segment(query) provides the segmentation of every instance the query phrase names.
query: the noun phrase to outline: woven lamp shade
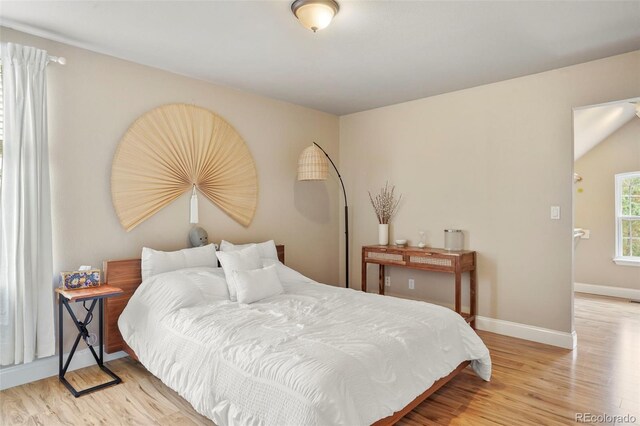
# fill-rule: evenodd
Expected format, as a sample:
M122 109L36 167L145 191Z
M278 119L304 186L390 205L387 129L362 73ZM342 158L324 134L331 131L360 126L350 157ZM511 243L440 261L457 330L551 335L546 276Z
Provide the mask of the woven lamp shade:
M203 108L184 104L169 104L149 111L136 120L124 135L116 151L112 165L111 188L113 202L118 218L128 232L183 194L195 188L233 219L246 227L252 222L257 206L257 173L252 155L241 137L229 123L217 115Z
M298 172L297 181L316 180L326 180L328 176L328 162L325 154L319 148L313 145L303 150L298 161Z

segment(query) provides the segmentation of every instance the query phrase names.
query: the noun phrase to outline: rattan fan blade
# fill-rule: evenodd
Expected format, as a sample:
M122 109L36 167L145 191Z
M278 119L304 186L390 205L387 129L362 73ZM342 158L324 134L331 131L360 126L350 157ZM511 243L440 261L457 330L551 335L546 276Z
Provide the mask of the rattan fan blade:
M197 189L233 219L246 227L251 223L257 206L257 174L253 157L241 137L229 123L210 111L199 107L183 104L170 104L149 111L133 123L120 142L113 160L111 182L112 199L118 217L123 227L129 231L196 185Z

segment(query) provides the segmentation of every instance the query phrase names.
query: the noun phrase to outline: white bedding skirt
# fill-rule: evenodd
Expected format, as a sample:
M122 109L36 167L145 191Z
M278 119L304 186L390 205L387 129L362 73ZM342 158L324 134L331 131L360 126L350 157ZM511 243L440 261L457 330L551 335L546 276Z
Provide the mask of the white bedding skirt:
M279 263L278 271L286 293L248 305L242 305L216 296L206 289L208 280L217 271L190 269L161 274L143 282L129 302L118 322L122 336L148 370L190 402L197 411L220 425L368 425L403 408L440 378L446 376L465 360L471 360L473 369L483 380L490 380L491 364L488 349L464 320L451 310L428 303L375 295L316 283Z

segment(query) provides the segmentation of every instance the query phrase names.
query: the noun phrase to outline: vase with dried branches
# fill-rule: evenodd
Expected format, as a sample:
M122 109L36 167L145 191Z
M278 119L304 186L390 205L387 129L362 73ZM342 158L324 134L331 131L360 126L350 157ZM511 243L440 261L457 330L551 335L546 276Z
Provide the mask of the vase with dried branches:
M396 198L395 193L395 186L389 186L388 182L386 182L384 187L382 187L379 193L374 196L369 192L370 200L379 223L379 234L378 243L381 245L388 245L389 227L389 223L391 219L396 212L401 199L402 195Z

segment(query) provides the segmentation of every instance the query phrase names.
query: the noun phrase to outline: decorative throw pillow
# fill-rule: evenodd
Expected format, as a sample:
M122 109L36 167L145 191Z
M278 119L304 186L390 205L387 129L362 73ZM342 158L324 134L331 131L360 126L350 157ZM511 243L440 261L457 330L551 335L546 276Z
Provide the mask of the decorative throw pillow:
M236 245L227 241L222 240L220 247L220 251L225 252L235 251L243 249L253 245L257 247L261 258L268 259L279 260L275 242L271 240L261 243Z
M276 270L276 264L259 269L240 271L233 271L233 274L237 290L237 302L244 303L248 304L283 293L284 290Z
M214 244L210 244L206 246L184 249L178 251L168 252L160 251L145 247L142 249L141 262L141 272L143 281L155 275L180 269L194 267L218 267L215 248Z
M254 244L241 250L224 252L215 252L225 273L227 283L229 290L230 298L233 302L237 300L237 295L235 278L233 274L234 271L242 271L262 268L262 262L260 258L258 249Z

